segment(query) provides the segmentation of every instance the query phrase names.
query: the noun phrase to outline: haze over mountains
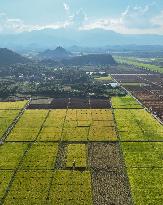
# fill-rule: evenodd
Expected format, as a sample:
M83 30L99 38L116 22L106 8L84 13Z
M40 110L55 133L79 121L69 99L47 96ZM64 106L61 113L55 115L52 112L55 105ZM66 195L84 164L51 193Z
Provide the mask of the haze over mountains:
M139 45L163 45L163 35L148 34L140 35L123 34L117 33L113 31L100 29L84 30L81 31L76 29L43 29L45 30L40 30L29 32L25 32L21 33L4 35L2 33L0 36L0 47L4 47L16 49L24 49L22 48L31 49L43 49L41 50L49 49L53 49L59 45L61 45L65 47L69 47L75 45L85 47L99 47L111 45L128 45L132 44Z
M61 47L58 47L54 50L47 50L39 54L37 58L35 60L31 61L30 59L23 57L15 52L5 48L0 48L0 66L7 66L15 64L25 63L36 62L46 65L71 65L75 66L80 65L82 66L87 65L112 65L116 64L115 60L113 58L110 54L90 54L86 55L74 56L69 52L65 50L65 49Z
M26 63L30 61L30 60L10 50L5 48L0 48L0 66L6 66L18 63Z

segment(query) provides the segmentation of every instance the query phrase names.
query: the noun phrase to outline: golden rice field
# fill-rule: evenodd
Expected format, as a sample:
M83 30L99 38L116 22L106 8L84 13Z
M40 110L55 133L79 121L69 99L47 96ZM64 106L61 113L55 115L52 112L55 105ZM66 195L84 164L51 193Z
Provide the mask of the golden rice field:
M11 131L0 146L0 204L11 205L33 204L64 205L100 205L104 204L127 205L151 205L155 204L162 205L163 187L163 126L155 119L136 101L130 96L124 97L114 97L112 100L112 108L108 109L40 109L25 109L22 115ZM20 112L27 103L26 101L12 103L8 102L0 102L0 138L2 138L4 133Z

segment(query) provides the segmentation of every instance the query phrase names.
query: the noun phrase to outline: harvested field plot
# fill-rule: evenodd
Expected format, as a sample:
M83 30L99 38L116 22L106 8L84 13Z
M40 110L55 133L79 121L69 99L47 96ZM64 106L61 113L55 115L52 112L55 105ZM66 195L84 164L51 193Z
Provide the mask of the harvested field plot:
M152 91L152 92L147 90L143 91L142 90L138 92L138 91L133 92L133 95L141 101L152 113L156 115L162 120L163 120L163 103L162 98L160 92L161 91L156 90Z
M83 108L87 109L90 108L90 103L89 98L72 98L71 97L70 102L68 106L68 108L75 109L79 108L80 109L85 109Z
M67 98L58 98L54 99L50 98L48 99L44 99L32 100L32 101L28 107L28 109L66 109L68 105L69 99Z
M143 83L144 83L144 80L140 78L139 77L138 75L134 73L135 74L123 75L125 74L117 75L119 74L112 76L120 83L140 83L138 84ZM147 76L147 74L144 74L144 76Z
M131 92L133 96L135 96L144 106L148 108L151 112L162 120L163 120L163 107L162 96L163 84L162 75L160 74L140 75L136 74L134 75L127 76L123 75L114 75L115 79L124 86L127 90ZM137 84L136 86L132 86L132 84Z
M91 205L93 204L92 200L91 183L91 176L89 172L69 171L56 171L54 175L54 176L52 184L50 191L50 204L63 204L70 205L74 204L83 205L83 204L87 205Z
M91 99L90 104L91 109L109 109L111 107L109 99Z
M28 105L28 109L68 109L91 109L89 108L96 109L107 109L111 107L110 102L107 98L103 99L89 98L56 98L52 100L51 98L49 99L44 99L32 100L29 106Z
M90 143L89 146L89 166L91 167L92 171L93 198L94 204L122 204L120 205L128 204L132 204L131 199L128 181L126 176L124 172L123 163L122 157L120 153L120 148L118 142L106 143L97 142L95 143Z
M38 105L36 104L44 105L42 104L48 105L46 104L51 104L51 103L53 99L54 98L41 98L43 99L39 98L41 99L33 99L30 104L33 105Z
M112 171L122 169L122 160L120 154L119 145L117 142L113 143L105 143L97 142L95 143L90 143L89 146L89 165L92 169L97 170L101 169L104 170L110 170Z
M57 98L53 100L51 104L54 110L55 109L66 109L69 103L69 98Z
M66 167L74 167L72 166L79 167L86 167L87 156L86 155L87 150L86 149L86 145L84 144L69 144L67 150L67 156L66 163Z
M129 187L127 181L126 177L123 172L118 172L110 171L112 172L104 171L99 171L97 172L93 172L92 176L93 190L93 200L95 205L104 204L111 205L115 204L113 205L131 205L132 203L130 195Z

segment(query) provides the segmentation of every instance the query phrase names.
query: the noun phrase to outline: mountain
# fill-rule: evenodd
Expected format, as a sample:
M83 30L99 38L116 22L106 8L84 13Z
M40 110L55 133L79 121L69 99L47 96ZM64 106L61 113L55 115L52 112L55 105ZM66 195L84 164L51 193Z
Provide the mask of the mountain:
M49 50L49 49L39 54L37 57L42 60L45 59L56 60L60 60L69 58L73 55L71 53L67 51L62 47L58 47L54 50Z
M68 59L61 60L63 61L61 62L65 65L81 66L90 65L112 65L116 64L115 60L113 58L110 54L90 54L88 55L78 56Z
M155 35L149 34L139 35L123 34L117 33L113 31L100 29L84 30L78 30L67 28L63 29L47 29L29 32L25 32L17 34L4 35L0 34L0 47L7 47L17 49L34 49L39 50L52 49L58 45L62 45L64 47L69 47L73 45L77 45L83 47L100 47L110 45L128 45L132 44L139 45L163 45L163 35Z
M26 63L30 61L27 58L23 57L20 55L12 51L5 48L0 48L0 66L6 66L19 63Z

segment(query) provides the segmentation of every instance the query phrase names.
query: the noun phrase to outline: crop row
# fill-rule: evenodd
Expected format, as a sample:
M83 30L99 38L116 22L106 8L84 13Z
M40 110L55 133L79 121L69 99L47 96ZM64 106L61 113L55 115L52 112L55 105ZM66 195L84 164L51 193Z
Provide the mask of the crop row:
M112 101L115 107L114 112L117 127L121 141L121 147L122 149L126 167L131 189L132 197L135 205L148 205L155 204L162 205L163 185L162 179L163 175L163 165L162 161L163 149L163 142L151 142L154 141L163 141L163 127L157 120L152 117L150 113L143 109L118 109L124 107L120 105L123 105L124 99L118 97ZM128 106L126 100L125 107L130 108L137 108L132 106ZM127 141L129 142L123 142L123 140Z
M90 205L92 204L92 200L91 181L91 177L90 172L86 171L85 172L73 171L66 171L62 170L64 171L59 171L55 172L50 191L49 199L50 199L51 204L69 204L67 205L74 204L81 204Z
M46 121L38 139L43 140L47 140L47 135L49 140L57 140L61 139L65 141L75 141L100 140L116 140L116 133L115 133L113 117L111 111L112 110L74 110L68 109L67 112L63 110L59 110L51 111ZM62 128L62 134L61 131L61 126Z
M91 181L90 173L88 172L66 171L57 171L53 173L50 171L18 171L17 175L4 203L5 204L13 204L17 205L22 204L81 204L90 205L92 204ZM50 187L50 192L49 190Z
M36 139L39 141L57 141L61 140L66 141L88 141L86 140L95 141L111 141L117 140L116 135L113 118L111 110L67 110L69 111L63 110L51 110L48 114L48 110L26 110L21 118L9 136L8 135L7 141L35 141ZM41 126L42 128L40 133L38 137ZM49 116L46 118L47 115Z
M7 139L7 141L33 141L35 140L42 125L48 113L48 111L40 110L26 110L23 115L18 122L15 127L10 134Z
M86 145L84 144L70 144L69 146L68 144L67 152L66 167L73 167L74 165L74 169L76 167L86 167L87 160L86 149Z
M120 110L122 109L116 109L115 111L114 109L115 118L117 125L117 126L121 140L148 140L162 140L163 138L163 129L162 125L149 114L146 110L142 109L126 109Z
M45 204L47 195L48 195L48 192L50 181L52 177L52 171L38 171L40 170L34 171L26 171L22 170L24 171L18 171L15 177L14 181L6 198L4 202L4 204L8 205L9 204L19 205L24 204Z
M48 143L34 143L28 153L24 158L21 168L22 169L53 169L54 167L55 162L58 149L58 145L55 143L50 143L46 142ZM1 146L0 147L0 170L10 169L13 170L18 166L18 164L24 153L27 148L28 144L24 143L18 143L8 142Z
M25 170L32 169L36 170L37 169L45 170L48 169L53 169L55 164L58 149L58 145L55 143L34 143L28 153L25 157L22 164L21 169Z
M0 110L0 139L1 137L13 121L19 113L19 110Z
M14 170L18 164L25 151L27 148L28 144L22 143L6 143L0 146L0 170L5 169L3 170L8 169Z
M113 141L117 140L116 136L115 129L114 127L102 127L104 126L98 127L95 126L87 127L82 126L84 127L79 126L81 127L65 127L61 130L60 128L52 127L44 127L41 132L38 138L38 141L56 141L60 140L67 141L108 141Z
M149 205L153 204L162 205L163 197L162 199L163 193L163 167L162 169L158 168L135 168L131 169L132 168L128 169L128 174L130 181L131 188L132 194L133 199L136 205L140 205L138 204L145 205Z
M134 98L128 95L127 96L121 97L113 97L112 100L112 104L113 108L118 109L122 109L120 108L125 109L127 109L136 108L134 109L138 108L136 109L140 108L141 109L142 107Z
M34 143L28 151L29 152L26 152L28 148L29 144L27 143L20 143L8 142L0 146L0 196L0 200L2 199L5 193L10 181L14 177L14 183L18 180L19 176L19 175L14 176L14 173L18 168L18 173L25 173L28 171L35 170L36 175L37 171L42 170L43 173L47 170L53 170L55 167L56 158L58 150L58 145L55 143ZM29 179L22 178L21 184L25 183L24 184L25 188L28 189L28 182L24 181L25 180L29 181ZM17 193L19 198L22 195L23 198L23 188L21 192L22 193ZM16 192L14 189L13 197ZM40 184L42 183L42 179L40 179ZM19 184L18 183L15 187L19 186ZM13 188L14 186L15 185L11 186ZM32 188L30 191L32 192ZM13 190L11 190L11 194L12 192ZM11 202L12 204L12 199Z
M125 157L126 165L129 168L163 168L163 161L161 157L163 154L163 143L161 142L125 142L121 143L124 156Z
M139 68L145 69L151 71L163 73L163 68L159 66L148 63L143 63L138 61L138 60L130 58L122 57L116 57L116 61L117 59L118 63L132 65Z
M122 145L122 149L124 154L125 162L130 183L132 194L133 199L135 204L148 205L152 204L156 204L160 205L162 204L163 188L163 165L162 161L163 149L163 143L161 142L129 142L127 143L121 143Z
M27 102L25 99L24 101L20 101L10 102L0 102L0 111L2 109L3 110L7 110L18 109L19 110L23 108L27 103Z
M109 109L67 109L69 110L62 109L58 109L56 110L51 110L50 114L49 115L49 121L52 117L53 120L54 116L56 119L62 119L66 118L67 121L71 120L76 121L86 121L103 120L111 120L113 119L111 110Z
M7 170L0 170L0 202L1 204L1 199L2 199L8 185L10 181L13 174L13 171L9 170L11 171Z

